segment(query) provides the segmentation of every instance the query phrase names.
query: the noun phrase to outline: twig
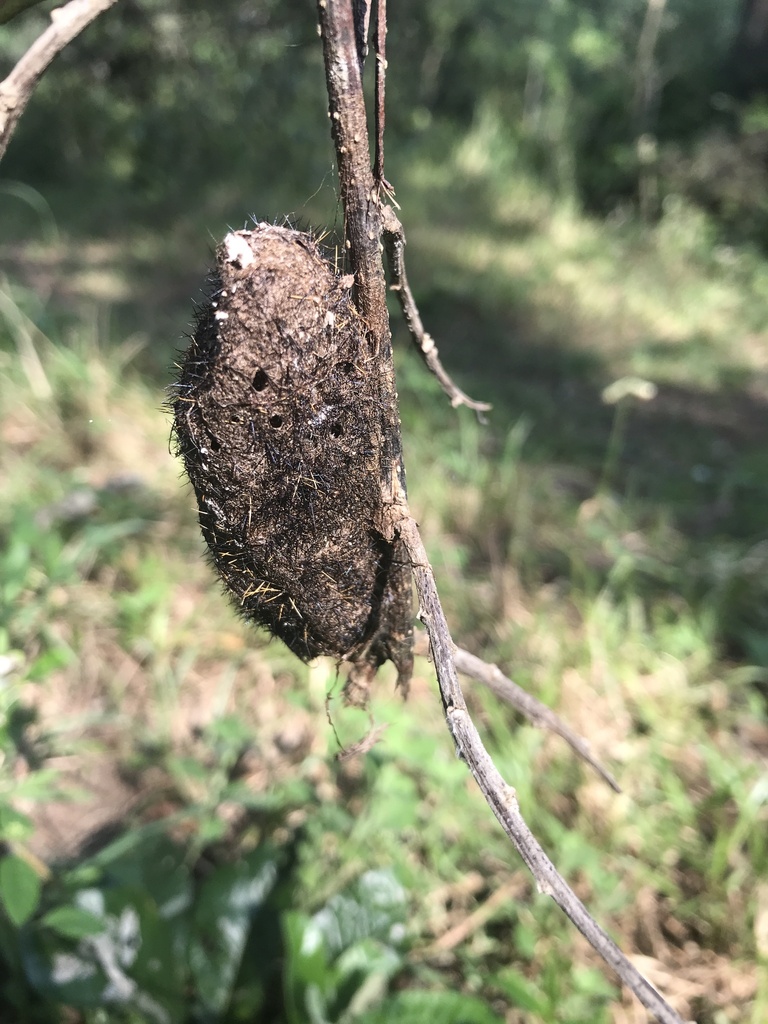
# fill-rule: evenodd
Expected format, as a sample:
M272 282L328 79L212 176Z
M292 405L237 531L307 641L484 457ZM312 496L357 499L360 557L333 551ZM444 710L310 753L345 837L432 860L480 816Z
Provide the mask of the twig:
M68 4L51 12L51 24L29 48L0 86L0 160L4 154L18 122L41 76L57 54L100 14L114 4L117 0L72 0Z
M373 173L378 187L384 190L391 198L394 194L394 190L384 177L384 140L385 118L385 91L387 62L386 57L386 43L387 25L386 0L374 0L377 8L373 43L376 57L374 106L375 112L375 149Z
M483 413L491 409L490 404L473 400L458 388L442 365L434 339L425 330L407 279L404 255L406 241L401 223L390 206L385 206L382 211L384 240L392 281L391 290L396 292L405 321L415 345L428 368L437 379L454 407L465 405L475 411L480 421L484 421Z
M362 75L364 63L368 53L368 40L371 11L371 0L353 0L353 15L356 47Z
M452 950L464 942L473 934L484 926L504 904L521 895L521 890L525 889L525 883L519 875L494 892L479 907L434 941L432 945L425 951L425 956L432 956Z
M335 144L348 245L356 283L355 302L364 317L387 383L381 394L383 420L391 422L391 436L380 465L391 467L381 482L387 512L382 516L381 533L393 543L403 546L412 566L421 604L420 615L429 635L446 719L460 756L466 761L487 802L533 874L539 891L550 894L600 955L662 1024L682 1024L682 1020L633 966L590 915L553 866L523 820L513 789L506 784L486 751L468 713L453 661L454 647L439 599L434 579L416 524L408 512L401 466L399 423L386 303L386 286L379 248L383 227L379 192L372 173L352 0L318 0L318 6L333 138Z
M683 1024L682 1019L630 962L604 930L600 927L553 865L523 819L514 789L504 781L486 750L468 712L454 663L454 646L439 598L433 573L416 524L404 507L400 507L401 518L394 528L403 541L411 561L420 603L419 616L428 633L446 719L460 757L466 762L490 807L534 877L539 892L550 895L597 952L661 1024Z
M380 459L385 504L394 501L404 478L397 397L386 294L386 283L380 249L382 230L382 207L371 167L368 129L362 83L357 34L355 8L355 0L317 0L329 101L329 113L339 172L340 191L345 217L346 244L355 281L354 301L366 323L373 343L381 374L380 408L386 441Z
M557 714L503 674L497 666L486 662L460 647L454 647L453 660L457 671L483 684L525 717L534 726L548 730L560 736L576 754L594 769L615 792L621 792L621 788L614 777L592 754L588 743L567 726ZM416 637L414 648L416 654L427 655L429 645L426 635L422 633Z

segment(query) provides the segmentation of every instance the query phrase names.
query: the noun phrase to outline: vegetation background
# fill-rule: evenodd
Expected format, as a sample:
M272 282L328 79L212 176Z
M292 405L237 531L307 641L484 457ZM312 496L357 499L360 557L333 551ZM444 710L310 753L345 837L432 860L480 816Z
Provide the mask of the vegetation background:
M341 229L313 4L228 0L122 0L68 48L45 75L0 169L0 822L0 1020L18 1022L377 1022L631 1024L647 1019L546 899L538 896L453 752L428 664L421 661L406 705L383 671L370 714L384 735L367 756L336 762L334 754L370 729L366 715L341 707L334 665L304 665L241 622L220 593L205 560L191 496L170 453L163 395L216 239L251 216ZM487 427L449 407L394 321L409 488L458 642L501 666L586 736L623 784L618 798L564 749L473 688L471 708L534 830L578 893L682 1014L705 1024L768 1020L768 253L768 5L762 0L431 0L390 4L387 163L409 239L410 276L427 326L462 388L495 404ZM0 29L0 76L43 29L51 4L44 2Z

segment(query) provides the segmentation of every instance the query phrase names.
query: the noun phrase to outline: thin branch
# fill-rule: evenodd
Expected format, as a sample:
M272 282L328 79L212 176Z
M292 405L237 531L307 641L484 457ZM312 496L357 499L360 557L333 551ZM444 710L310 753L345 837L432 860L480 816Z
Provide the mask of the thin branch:
M485 685L500 698L508 703L536 727L548 730L560 736L580 758L592 767L615 792L621 792L621 788L612 774L594 757L587 742L567 726L557 714L503 674L497 666L486 662L460 647L454 647L453 660L457 671ZM422 633L415 638L414 650L416 654L427 655L429 645L426 635Z
M534 877L539 892L550 895L597 952L661 1024L683 1024L682 1019L639 971L635 968L605 931L600 927L553 865L523 819L514 789L504 781L486 750L468 712L454 663L454 646L439 598L433 573L416 524L403 506L400 520L394 527L404 543L412 564L420 605L419 615L428 633L446 719L459 755L467 764L490 807Z
M384 139L385 117L385 89L387 64L386 57L386 43L387 25L386 0L375 0L377 9L373 43L376 57L375 72L375 94L374 98L375 120L375 150L373 174L379 188L383 188L389 195L393 196L393 189L384 176Z
M553 866L523 820L513 789L506 784L486 751L468 713L454 664L454 647L439 600L434 578L415 522L408 513L401 459L398 414L386 303L386 286L379 248L383 227L379 192L372 173L352 0L318 0L318 5L333 137L335 143L348 246L356 285L355 300L365 320L387 383L381 394L383 420L391 424L391 437L382 456L382 466L390 466L382 482L384 509L380 532L394 544L403 546L411 563L421 604L420 616L428 632L447 722L460 756L466 761L485 798L535 878L539 890L552 896L602 957L662 1024L682 1024L682 1020L642 976L589 914Z
M392 278L391 290L396 292L406 324L416 347L428 368L437 379L454 407L465 405L476 412L480 421L484 421L483 414L492 408L490 404L472 399L459 389L442 365L434 339L425 330L408 282L405 265L404 252L406 242L402 225L391 207L385 206L382 212L385 247Z
M371 169L368 131L358 49L358 38L350 0L317 0L324 53L331 125L338 163L341 197L345 215L345 229L350 262L355 275L356 302L373 335L378 338L389 331L386 305L386 286L379 248L381 232L381 211Z
M101 13L113 5L117 0L72 0L68 4L51 12L51 24L29 48L0 86L0 160L4 154L17 125L38 82L49 65L62 49Z
M368 40L371 11L371 0L353 0L353 14L356 46L361 72L361 75L368 52Z
M386 442L380 456L385 505L395 500L404 479L398 408L384 272L380 249L382 230L382 208L371 166L368 130L358 47L354 0L317 0L323 49L331 126L338 164L341 199L344 207L346 243L355 281L354 301L367 325L379 363L381 374L380 408Z

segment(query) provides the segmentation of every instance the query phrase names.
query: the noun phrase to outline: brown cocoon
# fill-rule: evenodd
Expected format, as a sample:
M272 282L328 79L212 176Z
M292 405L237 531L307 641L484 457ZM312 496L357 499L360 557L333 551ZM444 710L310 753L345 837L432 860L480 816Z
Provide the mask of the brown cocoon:
M390 493L393 458L399 469L399 435L392 436L391 418L383 412L386 388L374 342L350 299L351 278L338 277L309 234L261 223L252 230L229 233L219 248L210 302L202 309L174 391L173 408L177 446L198 499L201 528L221 578L246 617L266 627L303 660L326 654L352 663L359 680L369 679L387 658L396 664L400 682L406 685L412 671L412 604L410 567L400 543L384 539L385 494Z

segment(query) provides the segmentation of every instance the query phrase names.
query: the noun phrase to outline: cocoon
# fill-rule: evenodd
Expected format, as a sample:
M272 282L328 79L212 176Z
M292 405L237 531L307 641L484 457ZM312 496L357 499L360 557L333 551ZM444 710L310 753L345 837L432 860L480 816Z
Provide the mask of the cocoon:
M386 659L392 660L405 687L412 672L412 603L410 566L398 540L388 541L382 532L387 477L394 463L402 475L399 441L375 344L350 297L351 277L338 276L310 234L260 222L253 229L229 233L218 248L209 301L198 312L196 327L172 393L176 447L197 496L201 529L220 577L246 617L266 627L303 660L326 654L351 663L356 676L369 679Z

